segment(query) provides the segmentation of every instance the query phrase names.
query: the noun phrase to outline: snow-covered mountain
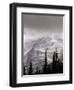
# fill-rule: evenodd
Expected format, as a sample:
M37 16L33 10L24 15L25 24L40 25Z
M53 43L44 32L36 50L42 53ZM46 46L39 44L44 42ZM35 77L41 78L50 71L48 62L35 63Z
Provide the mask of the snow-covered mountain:
M55 48L57 48L57 52L59 53L59 57L61 57L63 52L62 53L63 49L63 42L62 38L57 37L57 38L52 39L51 37L43 37L39 38L37 40L33 40L29 42L24 43L24 51L23 62L26 67L28 67L30 63L31 60L33 65L33 66L35 69L37 64L41 69L41 67L40 66L44 64L45 50L48 49L47 54L48 59L48 63L51 63L52 61L53 52L55 51Z

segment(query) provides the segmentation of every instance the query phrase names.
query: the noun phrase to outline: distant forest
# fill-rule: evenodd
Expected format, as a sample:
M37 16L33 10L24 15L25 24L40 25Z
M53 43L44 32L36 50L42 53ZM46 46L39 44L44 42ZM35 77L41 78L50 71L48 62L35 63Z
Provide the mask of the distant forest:
M29 75L42 74L52 74L63 73L63 62L60 62L60 59L63 59L63 54L62 56L59 60L57 51L54 51L53 54L52 60L53 62L49 64L47 62L47 49L45 50L45 54L44 65L42 66L42 70L39 69L39 67L36 67L36 71L34 73L33 70L33 65L31 60L30 62L28 72L29 73L26 73L26 69L24 65L23 74L24 75Z

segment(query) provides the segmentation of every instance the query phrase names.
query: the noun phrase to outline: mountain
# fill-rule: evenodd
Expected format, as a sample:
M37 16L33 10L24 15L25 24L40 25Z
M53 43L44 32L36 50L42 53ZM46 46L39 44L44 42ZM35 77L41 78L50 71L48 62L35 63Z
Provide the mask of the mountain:
M57 50L60 54L59 53L59 57L61 57L63 52L62 53L63 47L63 40L61 38L53 39L50 37L44 37L40 38L36 40L25 43L24 46L25 47L24 50L24 58L23 56L24 60L23 62L27 69L29 68L29 65L32 60L33 67L35 70L38 65L39 68L43 68L40 66L44 65L45 54L45 50L48 49L48 52L47 50L48 54L47 52L48 61L49 65L52 61L53 52L55 51L55 48L57 48Z

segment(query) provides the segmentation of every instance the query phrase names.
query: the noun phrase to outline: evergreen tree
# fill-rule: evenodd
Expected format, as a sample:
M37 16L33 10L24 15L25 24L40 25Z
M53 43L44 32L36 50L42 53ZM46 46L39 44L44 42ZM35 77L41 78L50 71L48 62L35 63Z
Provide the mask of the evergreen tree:
M24 67L23 73L25 76L26 72L25 73L26 69L25 71L25 65Z
M58 56L57 49L56 50L53 54L53 73L59 73L59 60Z
M28 74L31 75L32 75L33 70L32 66L32 62L30 62L29 70Z
M56 73L56 52L54 52L53 55L53 69L52 73Z
M43 69L43 73L47 73L47 48L45 51L45 63Z

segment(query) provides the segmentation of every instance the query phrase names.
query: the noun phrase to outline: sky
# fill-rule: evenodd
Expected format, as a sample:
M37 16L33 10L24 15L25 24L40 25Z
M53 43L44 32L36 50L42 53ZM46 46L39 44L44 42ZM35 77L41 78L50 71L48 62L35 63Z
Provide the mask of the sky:
M55 15L43 15L29 14L22 14L22 23L24 35L24 39L26 39L28 41L40 38L41 37L54 37L52 36L56 35L60 37L62 37L63 29L63 16Z

